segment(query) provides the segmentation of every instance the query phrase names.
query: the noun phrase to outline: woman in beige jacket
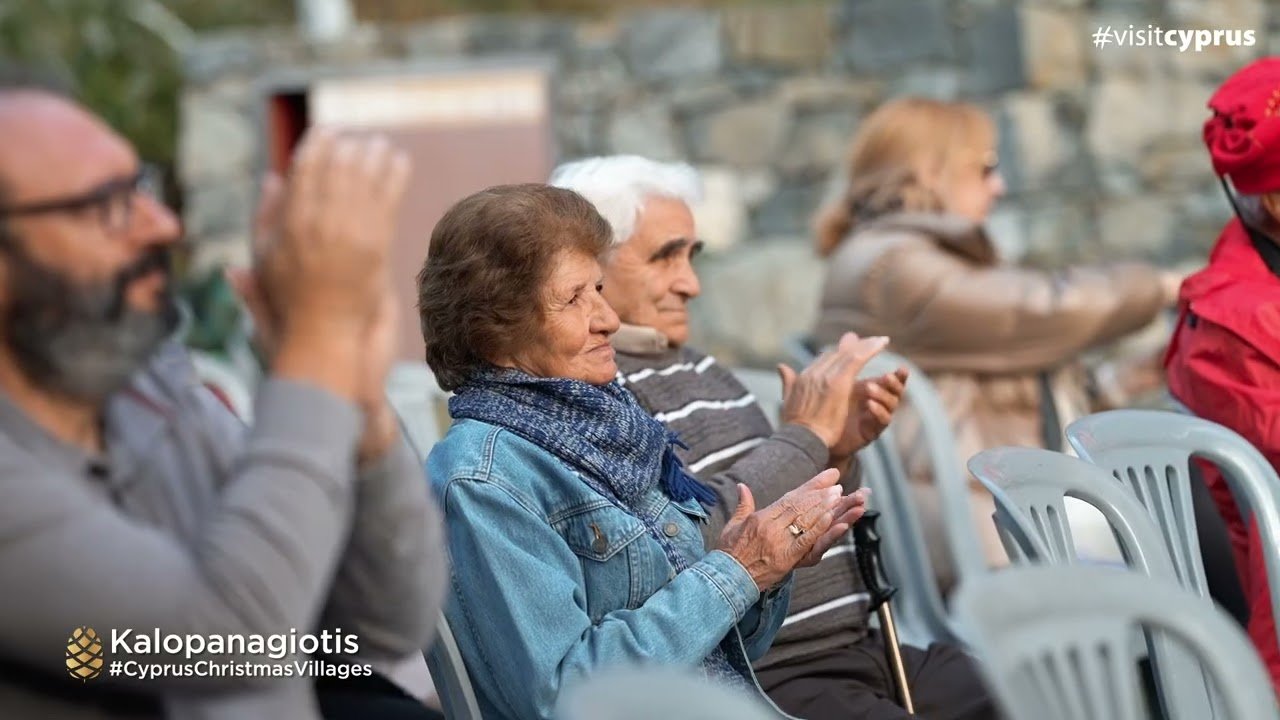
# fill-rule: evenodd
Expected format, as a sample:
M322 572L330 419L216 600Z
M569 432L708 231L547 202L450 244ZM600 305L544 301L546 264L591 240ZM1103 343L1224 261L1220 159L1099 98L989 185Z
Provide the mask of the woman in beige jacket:
M890 349L914 361L935 383L952 422L962 465L977 451L1003 445L1062 447L1061 428L1089 409L1105 386L1091 382L1077 360L1082 351L1142 328L1176 297L1178 276L1149 266L1124 263L1046 273L1002 264L983 226L991 207L1005 189L996 162L995 126L981 110L969 104L910 98L886 103L863 122L850 148L847 191L817 221L818 248L829 261L814 340L826 346L846 331L891 337ZM940 515L918 423L906 407L893 422L929 537L932 559L944 588L954 581L943 544ZM970 483L971 508L990 565L1008 562L991 522L992 500L974 480Z

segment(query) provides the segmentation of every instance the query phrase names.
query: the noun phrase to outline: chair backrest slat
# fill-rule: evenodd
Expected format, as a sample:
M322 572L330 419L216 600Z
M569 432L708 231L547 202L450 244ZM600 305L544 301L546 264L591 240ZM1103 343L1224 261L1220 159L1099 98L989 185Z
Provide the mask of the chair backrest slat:
M961 626L1006 717L1063 720L1139 720L1150 716L1143 703L1136 658L1127 639L1140 628L1163 639L1202 666L1221 700L1221 720L1275 720L1279 717L1270 680L1239 626L1213 605L1172 582L1114 568L1056 565L1023 565L972 579L959 589L954 603L956 622Z
M922 435L930 460L946 545L958 582L963 582L965 577L986 572L984 556L971 513L968 480L959 464L959 456L950 422L940 397L925 373L907 359L884 350L864 366L861 378L880 376L905 366L910 372L904 400L913 407L920 420ZM873 486L881 499L871 501L884 512L882 527L900 527L898 543L902 546L902 574L911 580L901 582L899 603L912 605L938 641L963 642L951 626L944 599L938 586L916 501L895 437L892 426L861 453L864 476L869 478L877 471ZM878 469L864 458L872 451L876 454ZM885 552L890 550L886 535Z
M1016 559L1030 558L1034 562L1068 565L1079 562L1065 515L1065 497L1075 498L1096 508L1111 525L1124 558L1135 570L1152 577L1183 584L1164 538L1143 506L1102 469L1078 459L1042 449L1024 448L1000 448L981 452L968 463L971 471L990 491L997 505L996 521L1005 538L1037 537L1041 545L1029 544ZM1148 637L1148 645L1154 662L1160 671L1158 678L1168 717L1189 720L1214 717L1216 703L1196 661L1182 649L1169 644L1165 639Z
M956 641L947 619L948 614L938 593L923 534L914 511L903 512L894 510L912 502L908 488L893 478L902 471L896 457L885 452L886 447L877 443L860 451L859 458L863 483L873 490L872 503L883 511L877 529L882 540L881 553L884 575L898 590L892 601L899 636L903 643L922 647L939 640Z
M957 575L961 579L968 574L986 572L984 557L969 507L968 480L961 465L952 426L938 391L923 371L904 357L883 350L868 362L860 376L865 378L887 374L905 366L910 372L904 395L904 401L913 408L920 420L923 440L929 457L934 486L939 497L939 505L943 513L944 531ZM892 436L885 434L877 441L897 458L898 446L887 444ZM896 480L906 484L910 480L902 473Z
M1215 423L1183 413L1142 410L1116 410L1090 415L1067 426L1066 437L1080 457L1109 471L1130 486L1149 471L1162 481L1134 491L1162 531L1183 583L1205 596L1208 592L1192 501L1190 466L1193 457L1205 460L1219 468L1243 517L1257 522L1265 548L1280 548L1280 479L1265 457L1238 433ZM1264 555L1274 617L1280 617L1280 553L1273 550ZM1280 622L1275 627L1280 639Z
M442 613L437 626L437 636L432 648L426 653L427 663L447 720L484 720L460 651L445 617Z

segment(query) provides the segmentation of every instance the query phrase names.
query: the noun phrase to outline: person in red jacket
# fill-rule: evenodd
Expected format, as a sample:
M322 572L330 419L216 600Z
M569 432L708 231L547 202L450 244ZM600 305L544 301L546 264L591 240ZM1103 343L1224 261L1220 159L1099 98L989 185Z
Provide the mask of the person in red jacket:
M1280 57L1253 62L1228 79L1208 101L1214 115L1205 123L1203 138L1237 216L1224 226L1205 268L1187 279L1180 290L1179 323L1164 362L1171 394L1196 415L1231 428L1253 443L1280 472ZM1248 633L1271 673L1273 684L1280 690L1280 657L1261 544L1256 526L1241 514L1220 472L1203 466L1205 481L1228 528L1234 557L1249 607Z

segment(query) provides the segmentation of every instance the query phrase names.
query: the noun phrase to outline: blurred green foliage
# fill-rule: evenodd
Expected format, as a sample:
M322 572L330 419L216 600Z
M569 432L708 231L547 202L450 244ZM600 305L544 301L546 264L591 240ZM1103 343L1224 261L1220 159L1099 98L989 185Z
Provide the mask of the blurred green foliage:
M170 179L177 145L178 104L182 80L181 56L184 48L199 32L237 26L292 25L296 0L0 0L0 65L14 64L54 78L130 140L143 158L165 168ZM600 15L637 6L690 5L721 5L762 0L351 0L359 21L398 24L458 13L546 12ZM203 277L184 277L181 294L192 311L187 341L195 348L219 354L236 344L242 326L238 304L219 271Z
M167 167L171 165L176 145L177 105L181 80L180 52L194 32L231 25L292 22L294 0L0 0L0 61L22 65L54 76L68 85L81 100L130 138L144 158Z
M195 32L238 25L289 24L294 20L295 0L0 0L0 62L14 62L51 72L71 87L77 96L133 142L145 159L170 168L176 147L177 105L181 82L180 50ZM691 5L722 5L762 0L351 0L359 20L366 22L406 22L444 15L475 12L549 12L599 15L636 6Z

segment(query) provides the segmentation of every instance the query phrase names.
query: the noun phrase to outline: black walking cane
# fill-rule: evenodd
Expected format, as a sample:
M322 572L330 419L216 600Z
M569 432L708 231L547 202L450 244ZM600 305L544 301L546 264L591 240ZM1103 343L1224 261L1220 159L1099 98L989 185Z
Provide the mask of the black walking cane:
M896 594L897 589L891 585L883 574L879 550L880 538L875 529L875 524L880 515L878 511L868 510L853 526L856 560L861 577L870 597L870 608L877 612L884 637L885 655L893 676L898 701L908 714L914 715L913 703L900 648L896 625L889 600Z

